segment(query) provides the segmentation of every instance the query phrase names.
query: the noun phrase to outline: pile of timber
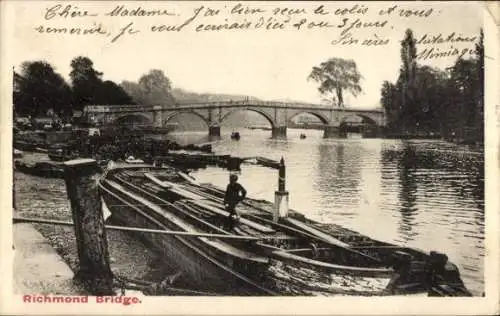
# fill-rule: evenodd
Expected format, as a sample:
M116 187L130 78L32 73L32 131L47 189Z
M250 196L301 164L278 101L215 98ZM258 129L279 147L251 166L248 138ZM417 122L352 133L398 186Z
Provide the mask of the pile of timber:
M171 165L184 170L205 168L208 166L216 166L221 168L225 168L231 171L241 171L240 165L244 162L248 162L253 160L255 164L274 169L279 169L280 163L279 161L274 160L263 157L235 157L230 155L199 152L190 152L183 150L178 151L170 151L162 156L156 156L152 159L158 163L163 163Z
M152 159L158 163L165 163L185 170L188 169L196 169L205 168L208 166L215 166L232 170L240 170L240 165L244 159L227 155L223 155L211 154L200 152L174 151L169 151L165 156L157 156Z

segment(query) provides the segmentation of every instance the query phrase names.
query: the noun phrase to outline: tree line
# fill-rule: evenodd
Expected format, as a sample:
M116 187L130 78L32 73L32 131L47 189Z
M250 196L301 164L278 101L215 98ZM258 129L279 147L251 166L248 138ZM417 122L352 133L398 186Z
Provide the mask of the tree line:
M470 59L458 58L452 66L444 70L418 64L416 42L412 30L407 29L401 45L401 67L395 84L384 80L381 91L381 103L387 114L388 126L389 133L402 134L422 134L427 135L431 133L445 137L450 136L461 137L465 134L477 141L482 140L484 136L484 126L483 122L484 114L484 60L483 31L480 31L479 41L475 45L475 53Z
M72 117L75 111L82 111L86 105L112 105L133 104L156 105L154 104L173 105L175 101L172 95L171 82L161 70L153 70L142 76L137 83L124 81L121 86L110 80L103 80L103 73L95 69L92 60L87 57L80 56L71 60L70 83L66 82L62 75L58 73L52 65L45 61L27 61L22 64L20 73L14 72L14 81L13 102L15 115L22 116L41 117L51 115L56 115L64 121Z

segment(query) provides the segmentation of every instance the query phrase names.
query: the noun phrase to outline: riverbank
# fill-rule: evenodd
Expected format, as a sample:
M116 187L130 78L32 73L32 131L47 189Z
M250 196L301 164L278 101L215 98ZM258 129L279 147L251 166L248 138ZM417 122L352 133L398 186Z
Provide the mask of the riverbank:
M143 280L149 282L159 282L177 272L173 267L163 260L160 255L156 253L134 235L118 231L106 230L112 271L118 276L125 276L129 279ZM63 179L50 179L32 176L21 173L15 172L14 181L16 212L14 216L33 218L39 218L66 221L72 221L70 206L67 199L65 183ZM38 280L31 275L38 273L36 268L44 269L39 273L44 280L61 269L61 278L70 279L68 270L75 274L78 269L78 255L75 234L72 227L42 224L31 225L42 237L46 246L50 246L57 255L61 257L68 269L66 269L59 264L53 267L47 267L47 274L44 267L57 260L50 259L48 264L43 263L36 267L26 266L27 272L21 272L19 277L26 283L29 291L30 280ZM71 290L61 286L59 289L58 284L46 289L56 291ZM34 240L28 239L27 247L33 247L39 244ZM35 293L38 288L35 283L31 289L31 293ZM14 224L15 227L27 224ZM34 234L26 234L27 238ZM18 231L22 235L24 231Z
M14 286L14 293L18 295L35 294L84 295L88 294L84 289L73 281L74 273L69 266L55 250L44 236L30 224L15 224L13 228L14 270L13 272Z

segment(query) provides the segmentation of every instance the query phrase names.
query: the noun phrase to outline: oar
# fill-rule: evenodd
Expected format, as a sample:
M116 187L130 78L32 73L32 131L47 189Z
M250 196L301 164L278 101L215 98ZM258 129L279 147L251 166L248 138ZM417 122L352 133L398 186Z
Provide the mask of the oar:
M204 237L226 239L246 240L251 241L263 240L269 238L261 238L249 236L232 235L218 234L191 232L180 231L162 230L151 229L136 227L130 227L110 225L105 225L106 230L107 229L125 231L141 232L146 233L155 233L160 234L181 236ZM74 226L74 222L35 218L13 217L13 223L30 223L49 224L65 226Z

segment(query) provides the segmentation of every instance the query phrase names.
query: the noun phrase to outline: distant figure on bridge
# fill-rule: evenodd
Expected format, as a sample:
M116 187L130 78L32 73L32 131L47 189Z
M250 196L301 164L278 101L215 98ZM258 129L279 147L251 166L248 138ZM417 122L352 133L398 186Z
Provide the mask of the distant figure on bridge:
M231 174L230 177L230 182L227 187L225 194L224 202L225 208L229 213L228 222L228 230L232 230L234 226L235 221L237 221L239 217L235 209L236 205L243 200L246 196L247 191L243 187L242 185L237 182L238 178L237 175Z

